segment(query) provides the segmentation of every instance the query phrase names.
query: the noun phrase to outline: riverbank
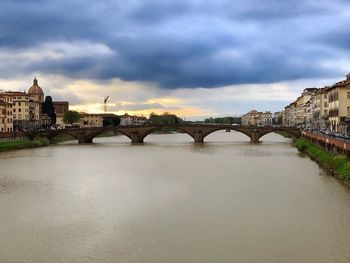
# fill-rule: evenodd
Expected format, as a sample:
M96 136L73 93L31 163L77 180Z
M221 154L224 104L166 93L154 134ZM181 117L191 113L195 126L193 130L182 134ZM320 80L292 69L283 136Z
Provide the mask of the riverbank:
M324 169L330 174L338 178L345 180L349 183L350 181L350 162L348 158L344 155L336 154L332 153L321 147L314 144L306 138L303 137L296 139L294 143L297 148L300 152L305 153L313 160L315 161Z
M32 140L12 141L4 141L0 142L0 152L17 150L31 148L41 147L49 145L49 143L47 139L43 138L37 138L39 139Z

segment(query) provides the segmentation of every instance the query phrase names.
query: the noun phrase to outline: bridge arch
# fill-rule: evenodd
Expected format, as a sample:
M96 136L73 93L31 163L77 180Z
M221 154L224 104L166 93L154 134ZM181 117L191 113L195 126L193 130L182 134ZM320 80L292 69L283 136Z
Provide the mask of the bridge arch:
M259 139L268 134L273 133L283 132L287 133L292 136L297 137L301 136L299 135L301 134L297 131L295 131L284 129L276 129L274 130L267 130L259 133L258 138ZM280 134L280 136L281 136L283 137L284 136Z
M172 128L176 130L184 133L188 135L192 138L194 139L194 136L184 129L180 127L176 126L168 125L165 125L161 126L156 126L151 128L145 132L141 135L142 141L149 135L153 133L158 130L160 130L164 128Z
M109 127L104 127L96 131L92 132L87 135L87 138L92 141L94 138L106 132L111 131L120 133L124 135L130 139L131 140L132 140L131 135L122 130L117 127L111 127L107 126Z
M218 131L225 130L235 131L245 135L246 136L250 139L251 139L251 136L249 132L236 128L232 127L229 128L225 127L217 127L219 128L214 128L211 130L204 133L203 134L203 140L208 136L211 134L212 134Z
M54 140L53 139L63 135L68 135L72 137L74 139L78 140L78 135L73 132L67 130L63 130L59 132L50 133L52 134L44 136L50 141Z

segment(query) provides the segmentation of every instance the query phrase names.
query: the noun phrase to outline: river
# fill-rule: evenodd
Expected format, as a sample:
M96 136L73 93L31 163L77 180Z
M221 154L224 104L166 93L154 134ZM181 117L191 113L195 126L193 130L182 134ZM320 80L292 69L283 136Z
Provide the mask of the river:
M0 153L0 262L139 262L154 263L181 262L185 263L200 262L264 262L269 263L300 262L335 263L350 262L350 191L341 182L325 174L309 158L300 156L289 140L276 134L265 135L259 145L250 145L248 137L240 133L219 131L207 136L205 145L195 145L187 134L156 134L148 136L144 145L130 145L129 140L123 136L96 138L93 145L78 145L75 141L47 147Z

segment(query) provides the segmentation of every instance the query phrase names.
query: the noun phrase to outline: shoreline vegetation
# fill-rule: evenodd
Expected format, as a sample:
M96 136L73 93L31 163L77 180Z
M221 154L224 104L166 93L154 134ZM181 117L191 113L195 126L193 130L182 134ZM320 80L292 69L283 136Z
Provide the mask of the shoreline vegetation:
M306 138L302 137L295 140L294 143L298 150L302 153L307 154L310 158L318 163L320 167L324 169L329 174L345 181L350 184L350 160L344 155L332 153L321 147L314 144Z
M45 138L41 138L39 137L32 140L27 139L15 141L0 141L0 152L12 151L16 150L27 149L32 148L43 147L47 146L51 144L57 144L66 141L72 140L76 140L75 138L69 135L64 134L64 135L56 137L51 141ZM154 132L156 134L170 134L176 132L181 132L171 128L165 128ZM105 137L120 136L123 134L111 132L107 132L96 136L99 137Z
M350 160L344 155L329 152L329 151L317 145L316 145L306 138L302 137L296 138L288 133L283 131L277 133L284 137L293 139L293 143L300 153L304 154L310 157L310 159L316 162L321 168L327 172L327 174L336 177L344 182L348 185L350 185Z
M9 141L1 141L0 144L0 152L10 151L15 150L25 149L32 148L43 147L49 145L49 141L45 138L37 138L33 140Z

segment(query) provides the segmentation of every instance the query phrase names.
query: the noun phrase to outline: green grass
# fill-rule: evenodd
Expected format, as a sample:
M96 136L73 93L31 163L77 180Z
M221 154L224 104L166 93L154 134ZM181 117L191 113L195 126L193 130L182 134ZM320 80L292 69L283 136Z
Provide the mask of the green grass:
M294 136L289 133L285 131L277 131L276 133L281 135L282 136L286 138L294 138L292 137Z
M312 157L323 167L329 169L333 169L336 175L346 178L348 180L350 180L350 163L349 159L345 156L331 153L324 149L312 143L305 138L302 137L296 140L295 144L299 151L308 153Z
M23 149L30 148L40 147L45 146L49 144L47 139L40 138L32 141L31 140L15 141L1 141L0 144L0 152L6 151Z

